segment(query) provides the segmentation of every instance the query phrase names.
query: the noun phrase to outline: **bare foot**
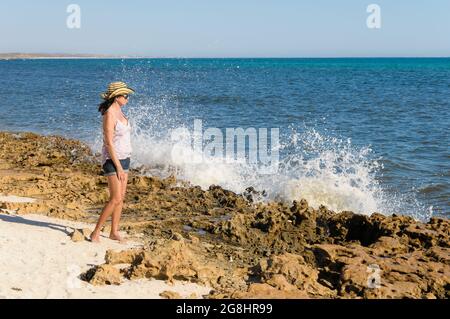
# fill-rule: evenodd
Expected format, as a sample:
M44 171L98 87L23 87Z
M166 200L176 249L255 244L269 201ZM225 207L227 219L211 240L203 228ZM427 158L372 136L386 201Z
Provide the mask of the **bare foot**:
M126 243L126 239L123 238L119 235L121 234L116 233L114 234L110 234L109 238L113 240L119 241L121 243Z
M90 236L90 241L94 243L99 243L100 241L100 235L93 232L92 232Z

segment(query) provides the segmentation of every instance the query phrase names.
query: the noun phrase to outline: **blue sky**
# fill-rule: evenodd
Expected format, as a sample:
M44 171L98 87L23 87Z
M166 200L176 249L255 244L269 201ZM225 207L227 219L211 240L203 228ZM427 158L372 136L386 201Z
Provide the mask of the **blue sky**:
M444 0L228 0L132 0L128 1L106 0L38 0L1 0L0 5L0 31L1 35L0 52L56 52L140 55L155 57L330 57L353 56L450 56L450 0ZM67 6L73 2L81 6L81 29L70 29L66 28ZM367 29L366 20L369 15L366 11L367 6L374 3L381 7L382 28L378 29Z

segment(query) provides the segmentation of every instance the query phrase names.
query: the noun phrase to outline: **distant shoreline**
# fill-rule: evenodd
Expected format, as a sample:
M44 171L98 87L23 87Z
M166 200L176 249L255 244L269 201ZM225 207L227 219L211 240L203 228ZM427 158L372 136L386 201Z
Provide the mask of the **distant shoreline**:
M142 58L140 57L122 56L104 55L82 54L39 54L17 53L0 53L0 60L8 60L31 59L114 59L137 58Z
M402 57L390 57L386 56L374 57L361 57L357 56L339 57L336 56L332 57L184 57L170 56L164 57L138 56L126 55L122 56L118 55L109 55L87 54L59 54L41 53L43 54L35 53L0 53L0 60L35 60L42 59L450 59L450 56L441 56L419 57L410 56Z

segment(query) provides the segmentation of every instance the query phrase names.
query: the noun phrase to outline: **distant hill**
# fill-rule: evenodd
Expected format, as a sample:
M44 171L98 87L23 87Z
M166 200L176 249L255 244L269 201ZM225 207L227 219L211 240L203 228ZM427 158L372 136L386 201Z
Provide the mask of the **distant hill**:
M65 59L76 58L133 58L130 56L116 56L112 55L90 54L79 54L61 53L63 54L57 53L0 53L0 60L26 59L56 59L60 58L62 59L67 58Z

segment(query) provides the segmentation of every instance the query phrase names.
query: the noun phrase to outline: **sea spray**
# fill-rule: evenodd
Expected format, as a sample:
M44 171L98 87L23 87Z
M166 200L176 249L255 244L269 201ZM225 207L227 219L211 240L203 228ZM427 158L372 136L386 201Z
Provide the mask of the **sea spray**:
M363 214L378 212L385 214L406 213L420 220L430 216L428 210L420 205L416 199L385 189L378 178L382 175L383 166L374 156L373 152L369 146L358 147L349 139L343 139L331 133L318 132L315 128L300 127L281 128L280 159L277 171L272 174L263 174L258 169L258 165L244 161L230 163L224 158L217 157L209 158L199 154L199 149L194 147L191 133L185 135L184 146L180 148L180 141L172 140L173 132L183 129L187 132L192 131L195 118L189 114L179 114L169 104L169 99L150 101L148 99L144 102L137 100L128 112L133 129L133 153L132 166L141 168L146 174L164 176L175 174L177 178L206 189L211 185L218 185L238 193L244 192L249 186L263 192L267 195L259 199L263 201L278 200L289 202L304 198L314 207L324 205L337 212L347 210ZM93 148L98 149L101 142L100 133ZM173 152L175 146L178 146L178 155L174 159ZM192 159L201 157L202 161L193 163ZM209 128L206 122L204 130ZM221 128L225 134L227 128Z
M350 139L344 140L334 137L326 136L312 129L308 129L300 134L293 130L285 143L286 154L281 175L285 176L286 182L278 191L284 199L290 201L300 198L305 198L312 206L317 207L322 204L335 211L349 210L360 213L369 213L386 210L383 200L384 194L375 176L381 165L370 157L371 151L369 147L358 148L353 146Z
M173 157L171 153L175 145L168 137L162 141L158 139L147 139L137 135L135 139L136 143L135 162L146 167L159 167L160 173L165 174L176 172L177 177L186 180L205 189L211 185L215 184L239 193L251 186L258 190L263 190L268 194L263 200L277 200L290 201L302 198L308 199L312 206L317 207L322 204L335 211L349 210L360 213L371 213L377 211L387 211L383 205L383 194L374 176L375 171L378 167L376 162L370 162L366 156L370 149L364 149L357 151L352 148L351 143L344 144L332 138L328 149L324 149L325 144L330 141L313 130L303 133L298 140L303 142L292 149L297 152L289 153L282 159L277 171L272 174L261 174L256 165L245 162L228 163L225 159L206 158L196 152L188 139L182 149L177 141L178 157ZM200 162L192 162L193 157L204 159ZM309 143L308 147L302 148L301 146ZM141 145L149 145L143 149Z

